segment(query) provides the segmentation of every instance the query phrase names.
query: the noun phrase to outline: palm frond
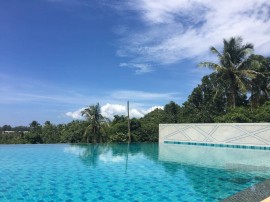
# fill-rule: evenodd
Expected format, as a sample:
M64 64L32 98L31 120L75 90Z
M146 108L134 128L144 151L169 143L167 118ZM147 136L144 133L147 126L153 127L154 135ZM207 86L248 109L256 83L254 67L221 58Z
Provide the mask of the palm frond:
M219 71L220 71L225 68L215 63L209 62L201 62L200 64L199 62L199 67L206 67L218 72Z
M251 53L253 51L254 47L254 45L250 43L246 43L248 44L243 45L241 49L242 49L243 52L247 53Z
M257 72L253 70L243 70L239 71L239 73L246 77L251 78L249 79L254 79L255 78L259 75L263 76L263 74L259 72Z
M240 90L244 93L246 93L247 90L246 87L245 83L236 75L235 76L235 81Z
M222 54L214 47L212 47L214 46L210 47L210 51L215 54L218 55L219 58L222 58Z

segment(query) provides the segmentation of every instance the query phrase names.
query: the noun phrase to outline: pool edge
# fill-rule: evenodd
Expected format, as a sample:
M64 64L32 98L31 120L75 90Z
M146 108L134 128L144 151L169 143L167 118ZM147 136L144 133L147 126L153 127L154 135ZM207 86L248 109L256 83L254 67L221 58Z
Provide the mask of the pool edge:
M270 150L270 146L263 146L247 145L239 145L233 144L215 143L211 143L195 142L190 142L176 141L172 141L166 140L162 142L166 144L173 144L190 145L202 146L219 147L223 147L234 148L249 149L266 150Z
M256 184L246 189L228 197L220 201L223 202L237 202L235 201L256 202L265 201L270 195L270 179L269 179L262 182Z

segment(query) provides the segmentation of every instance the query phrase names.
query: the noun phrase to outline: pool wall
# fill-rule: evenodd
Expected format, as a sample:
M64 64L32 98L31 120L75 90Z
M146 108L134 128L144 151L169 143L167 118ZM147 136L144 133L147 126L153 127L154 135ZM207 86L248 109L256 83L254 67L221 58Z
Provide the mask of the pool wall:
M270 146L270 123L208 123L203 124L159 124L159 142L162 143L199 143L216 144L235 145L266 146Z
M218 147L205 147L195 146L191 148L189 145L168 144L164 143L159 143L159 160L165 162L172 162L179 163L187 165L191 165L204 167L208 167L222 169L239 170L247 172L252 172L256 171L260 172L264 169L270 170L270 166L269 162L270 158L269 154L269 150L245 149L226 148Z

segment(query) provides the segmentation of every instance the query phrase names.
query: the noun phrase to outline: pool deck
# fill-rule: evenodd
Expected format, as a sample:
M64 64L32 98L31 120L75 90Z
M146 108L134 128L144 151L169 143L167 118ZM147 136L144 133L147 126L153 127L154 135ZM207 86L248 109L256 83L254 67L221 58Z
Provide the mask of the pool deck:
M267 198L260 202L270 202L270 197Z
M224 202L234 202L238 201L251 202L269 202L270 200L270 179L269 179L255 185L242 191L235 194L221 201Z

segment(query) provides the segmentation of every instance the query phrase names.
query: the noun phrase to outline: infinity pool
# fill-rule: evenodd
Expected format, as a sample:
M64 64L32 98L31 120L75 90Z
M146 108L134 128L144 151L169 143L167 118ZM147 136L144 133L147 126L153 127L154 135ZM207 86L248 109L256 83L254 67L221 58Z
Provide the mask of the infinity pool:
M223 148L183 145L157 144L134 144L128 145L124 144L76 145L61 144L57 145L0 145L0 201L149 201L219 201L239 191L270 178L270 151L245 149Z

